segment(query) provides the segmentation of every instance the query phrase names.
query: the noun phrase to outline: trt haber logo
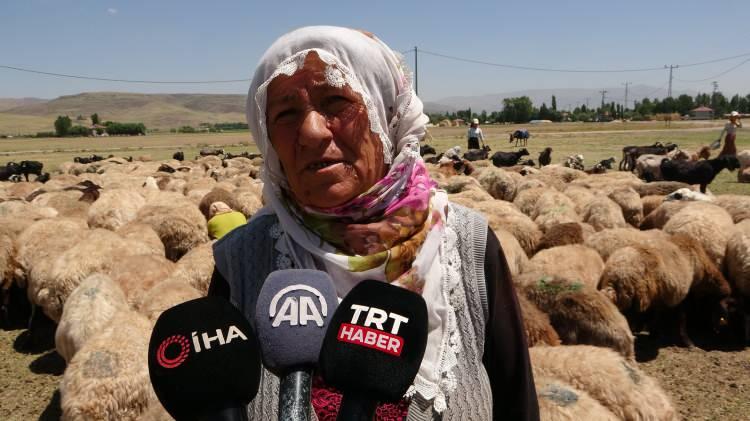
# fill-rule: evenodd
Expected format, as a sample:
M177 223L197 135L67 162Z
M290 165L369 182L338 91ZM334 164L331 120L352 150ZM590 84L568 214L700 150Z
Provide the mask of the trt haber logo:
M308 322L314 322L319 327L324 327L324 318L327 317L327 304L321 293L316 289L307 285L299 284L295 284L282 289L273 296L269 308L269 317L273 319L272 326L273 328L280 326L282 322L287 322L291 326L295 326L299 325L306 326ZM314 295L314 297L299 294L302 290ZM298 295L286 295L296 292ZM279 301L283 300L279 309Z
M341 323L337 337L338 341L359 345L380 351L395 356L400 356L403 349L404 342L403 338L397 335L402 323L407 324L409 319L395 313L389 313L381 309L356 304L352 304L351 308L354 312L351 323ZM390 318L392 321L392 326L390 332L386 332L383 326ZM363 312L367 312L363 322L363 327L357 324Z
M162 341L156 351L156 357L158 364L165 368L171 369L180 366L189 356L191 350L190 343L184 335L177 334L168 337ZM198 353L212 348L212 342L218 342L219 346L231 343L235 339L247 340L247 336L238 328L232 324L227 330L226 335L221 328L217 328L214 336L209 336L208 332L199 333L195 331L191 333L193 348L194 352ZM167 351L171 347L179 351ZM167 354L176 355L168 358Z

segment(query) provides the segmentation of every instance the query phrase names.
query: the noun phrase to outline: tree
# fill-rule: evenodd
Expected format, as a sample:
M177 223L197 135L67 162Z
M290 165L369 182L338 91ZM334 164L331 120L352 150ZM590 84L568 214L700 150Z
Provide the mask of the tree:
M100 124L100 120L98 115L99 114L95 113L90 116L92 123L92 124L96 125Z
M533 104L528 96L521 96L523 97L507 98L503 99L503 109L502 114L504 121L509 122L517 122L515 123L527 122L530 120L533 113Z
M692 98L689 95L683 94L677 98L676 105L676 111L681 115L688 114L691 110L695 108L695 105Z
M72 122L70 118L66 115L67 116L58 116L54 123L56 135L59 137L63 137L67 136L72 126Z
M552 95L551 103L551 107L552 111L557 111L557 104L555 95Z

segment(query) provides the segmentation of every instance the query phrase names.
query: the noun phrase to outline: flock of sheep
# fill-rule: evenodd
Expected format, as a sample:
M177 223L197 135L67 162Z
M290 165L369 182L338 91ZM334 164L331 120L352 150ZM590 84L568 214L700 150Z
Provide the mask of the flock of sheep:
M750 196L701 195L688 185L671 182L645 183L629 172L591 174L562 166L497 168L487 161L475 161L472 176L448 174L437 165L428 164L429 171L454 202L482 212L499 238L516 285L527 334L542 418L546 420L671 420L679 417L668 395L635 362L633 330L645 322L654 333L648 314L671 312L682 314L702 309L707 313L689 314L688 320L703 320L720 330L743 318L742 301L750 302ZM205 224L209 205L219 200L250 217L262 206L262 184L257 178L262 158L204 156L191 160L106 159L89 163L67 162L46 182L0 182L0 277L4 311L29 303L56 323L55 347L68 364L60 385L63 419L170 419L158 402L149 382L146 353L151 329L160 312L178 303L206 294L213 267L212 245ZM687 346L692 342L683 325L671 325Z

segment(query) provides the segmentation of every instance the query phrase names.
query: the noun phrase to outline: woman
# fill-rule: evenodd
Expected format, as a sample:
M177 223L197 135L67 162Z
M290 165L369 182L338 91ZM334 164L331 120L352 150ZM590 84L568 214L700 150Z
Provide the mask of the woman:
M247 112L251 132L264 158L264 198L267 204L247 225L234 230L213 246L216 268L209 293L228 297L251 321L258 293L268 273L285 268L318 268L329 273L341 298L363 279L378 279L422 294L428 306L429 320L428 347L414 383L414 394L399 403L379 406L378 419L464 419L491 420L493 413L504 419L538 420L538 409L523 328L509 272L498 241L481 215L449 203L446 195L429 176L418 151L428 121L399 57L373 35L339 27L307 27L290 32L276 41L263 56L253 78L248 97ZM248 409L251 420L276 418L278 379L265 370L259 393ZM317 377L313 386L313 408L319 419L334 419L341 397Z
M235 211L225 203L220 201L212 203L209 208L209 219L207 223L208 232L210 239L219 239L234 229L247 223L245 216L241 212Z
M724 146L718 156L730 155L734 157L737 153L735 140L736 140L736 128L742 128L742 124L740 120L738 111L731 111L729 118L729 122L726 123L719 137L712 145L712 149L717 149L721 144L721 140L726 132L725 142Z
M478 127L479 123L478 119L474 118L467 133L468 143L468 150L475 149L480 149L479 143L481 139L482 143L484 143L483 134L481 128Z

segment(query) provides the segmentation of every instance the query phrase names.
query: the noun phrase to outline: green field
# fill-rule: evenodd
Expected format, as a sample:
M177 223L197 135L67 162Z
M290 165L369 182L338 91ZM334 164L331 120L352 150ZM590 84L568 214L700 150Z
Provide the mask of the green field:
M722 121L709 122L675 122L668 128L663 122L629 123L573 123L534 125L526 125L532 135L527 148L532 159L537 160L539 152L548 146L553 148L552 158L553 162L562 162L567 155L584 154L587 168L600 160L614 156L619 162L622 147L628 145L647 145L657 141L677 143L683 149L694 150L715 140L721 128ZM232 152L248 151L258 152L248 132L216 134L168 134L133 137L85 138L60 139L56 138L33 139L19 138L0 140L0 162L30 159L41 161L49 168L55 169L63 162L72 160L74 156L82 156L94 154L137 157L145 155L157 160L170 158L175 151L183 150L187 158L195 156L201 147L211 146L220 147ZM456 145L466 148L465 128L435 128L429 129L429 141L439 152ZM508 141L508 133L521 125L484 125L483 130L488 143L493 151L511 151L516 149ZM709 188L715 193L750 194L750 184L738 184L736 174L723 171ZM738 150L750 149L750 131L741 129L738 134Z

